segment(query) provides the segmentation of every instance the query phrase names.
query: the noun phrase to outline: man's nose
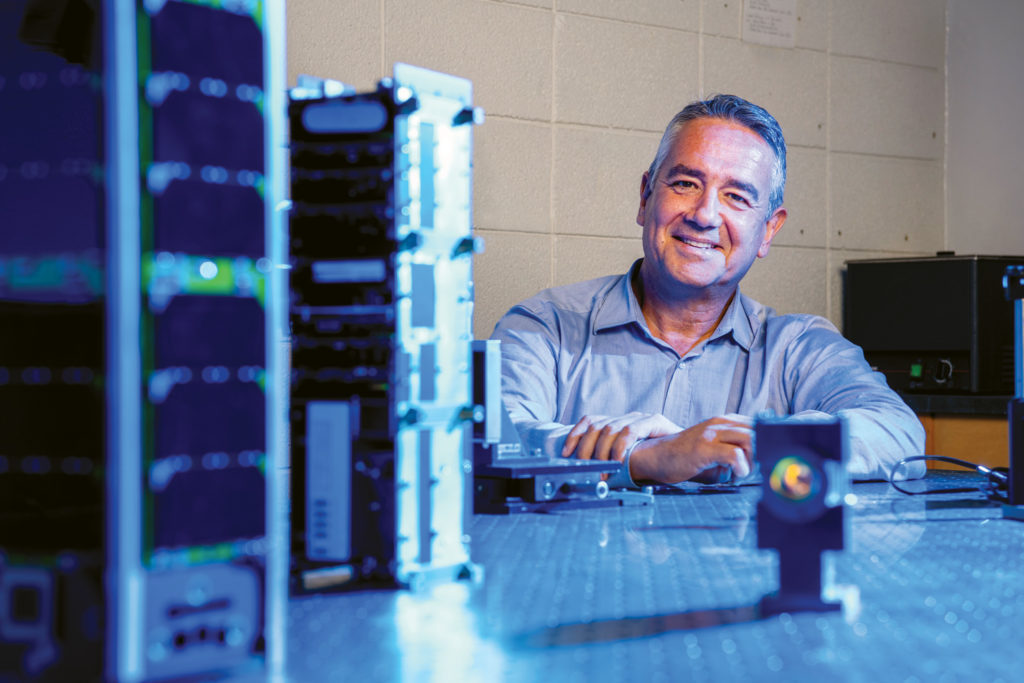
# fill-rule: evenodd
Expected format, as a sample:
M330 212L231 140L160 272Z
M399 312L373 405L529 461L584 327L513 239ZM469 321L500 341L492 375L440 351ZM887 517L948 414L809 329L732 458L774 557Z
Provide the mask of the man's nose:
M717 229L722 223L720 208L720 204L716 192L705 190L701 195L693 207L689 218L690 222L695 228L703 230Z

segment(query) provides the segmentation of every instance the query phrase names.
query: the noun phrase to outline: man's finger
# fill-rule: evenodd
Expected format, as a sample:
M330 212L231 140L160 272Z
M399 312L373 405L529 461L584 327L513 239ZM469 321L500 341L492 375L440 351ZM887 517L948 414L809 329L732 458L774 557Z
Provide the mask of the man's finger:
M569 456L575 449L581 437L591 425L591 416L583 416L572 428L567 435L561 454L564 457Z
M710 462L710 469L727 468L731 470L733 479L745 478L751 473L752 465L752 459L743 448L723 443L716 443L709 454Z
M746 477L750 474L752 464L748 458L746 453L742 448L736 447L733 451L734 460L732 465L735 479L741 479Z
M706 428L703 433L703 437L706 441L724 443L730 444L748 449L752 443L753 431L743 427L736 427L720 425Z
M751 473L751 463L742 448L719 443L710 444L710 449L705 454L706 459L705 464L693 480L700 483L709 484L725 483L731 480L746 478Z
M591 459L598 439L604 426L612 421L610 418L593 419L592 422L585 433L581 435L575 445L574 450L570 452L572 456L581 459Z
M621 434L630 434L630 427L628 423L624 424L622 420L610 422L602 429L596 442L594 452L592 458L600 460L610 460L613 446Z
M627 449L631 446L638 440L638 436L630 430L622 430L617 436L612 444L609 455L609 459L618 462L623 462Z
M588 415L581 418L573 427L569 432L569 436L579 436L586 432L589 427L593 424L595 418Z

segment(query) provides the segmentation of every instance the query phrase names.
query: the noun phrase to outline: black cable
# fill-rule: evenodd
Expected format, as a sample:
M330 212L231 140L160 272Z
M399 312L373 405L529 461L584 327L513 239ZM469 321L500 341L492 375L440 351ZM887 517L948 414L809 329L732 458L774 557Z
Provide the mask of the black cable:
M1006 501L1005 491L1008 481L1007 473L983 465L947 456L931 455L916 455L900 459L893 467L889 476L889 483L896 490L906 495L918 495L936 493L983 492L991 498ZM895 477L899 469L912 462L931 460L945 462L976 471L986 476L988 483L987 487L957 487L916 492L905 489L896 484Z

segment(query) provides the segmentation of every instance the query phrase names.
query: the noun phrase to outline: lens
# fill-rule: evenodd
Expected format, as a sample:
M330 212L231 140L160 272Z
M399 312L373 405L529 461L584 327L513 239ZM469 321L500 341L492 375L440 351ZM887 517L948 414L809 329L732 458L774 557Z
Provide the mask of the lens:
M803 459L796 456L789 456L780 459L773 469L769 479L769 485L775 493L789 500L797 502L806 500L814 496L820 488L821 474Z

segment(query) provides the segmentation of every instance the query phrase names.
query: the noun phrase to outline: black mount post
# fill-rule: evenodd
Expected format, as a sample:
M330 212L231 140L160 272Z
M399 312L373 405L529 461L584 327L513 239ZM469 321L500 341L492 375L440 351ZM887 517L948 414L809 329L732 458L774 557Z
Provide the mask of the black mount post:
M1003 287L1006 298L1014 303L1015 370L1015 393L1008 406L1009 451L1009 468L1008 505L1004 506L1004 517L1016 519L1024 521L1024 265L1007 266L1003 280Z

